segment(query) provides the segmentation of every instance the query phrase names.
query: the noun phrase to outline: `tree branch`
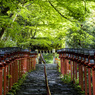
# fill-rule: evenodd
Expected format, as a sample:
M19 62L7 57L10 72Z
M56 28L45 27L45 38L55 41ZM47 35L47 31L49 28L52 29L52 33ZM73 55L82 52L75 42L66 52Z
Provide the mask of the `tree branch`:
M72 21L62 14L56 9L52 3L48 0L49 3L58 13L59 14L64 18L70 21L70 22L74 22L76 21Z
M84 0L85 6L85 15L86 13L86 9L87 11L86 6L86 0Z
M37 24L36 27L34 34L32 38L34 38L36 34L37 30Z
M0 32L0 39L4 33L5 29L6 28L2 28L2 30Z
M2 30L0 32L0 40L5 31L8 26L6 28L2 27ZM2 13L5 14L9 9L10 8L5 8L4 12L3 10ZM13 19L12 23L13 22L14 22L18 16L18 12ZM32 4L31 2L30 4L29 4L23 7L26 7ZM14 16L12 15L14 14L10 14L10 17ZM19 10L19 12L20 12L20 11Z

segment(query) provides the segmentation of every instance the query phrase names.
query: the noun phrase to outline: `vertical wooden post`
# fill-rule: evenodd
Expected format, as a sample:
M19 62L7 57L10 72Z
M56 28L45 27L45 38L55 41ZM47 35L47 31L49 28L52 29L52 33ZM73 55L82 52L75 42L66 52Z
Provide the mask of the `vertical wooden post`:
M17 61L17 82L19 78L18 74L19 74L18 62L18 59Z
M33 64L32 59L31 57L31 61L32 71L33 69Z
M76 77L76 81L77 79L77 63L75 61L75 67Z
M87 69L85 65L84 69L84 73L85 81L85 95L87 95Z
M4 95L6 95L6 65L4 68Z
M27 72L28 70L28 64L29 66L28 62L28 58L26 57L25 56L22 64L23 66L23 73Z
M26 68L26 72L28 72L29 67L28 69L29 65L29 62L27 57L26 60L27 58L26 64L27 64Z
M92 76L93 88L93 95L95 95L95 69L92 69Z
M62 73L63 75L66 74L66 59L64 58L62 58Z
M16 81L16 61L14 59L14 84Z
M32 57L31 58L31 68L33 71L33 68Z
M10 84L9 89L11 89L12 85L12 62L10 65L10 73L11 77L10 80Z
M84 90L83 83L83 65L81 65L81 86L82 92Z
M31 69L32 71L32 56L30 59Z
M0 95L2 95L2 78L3 80L2 73L2 67L0 67Z
M66 59L64 57L63 67L64 65L64 73L66 76L66 68L67 70L66 65Z
M34 61L34 69L37 69L35 68L36 66L36 56L35 54Z
M31 71L31 58L29 58L29 62L30 66L29 65Z
M79 84L81 87L81 65L79 63Z
M32 56L30 61L31 63L31 71L32 69Z
M17 67L16 58L15 60L15 82L16 84L17 76Z
M24 60L23 58L21 61L21 78L22 76L24 71L22 70L24 69L23 66L24 68L23 64Z
M61 74L62 72L63 60L61 56L61 58Z
M91 70L92 69L88 68L88 78L89 90L89 95L91 95Z
M6 79L6 92L8 92L8 87L9 77L8 79L9 71L9 66L7 66L6 71L7 71L6 74L7 72Z
M15 78L15 62L14 60L12 66L13 64L12 69L12 70L13 74L12 72L13 76L12 85L14 84Z
M32 66L32 71L33 69L33 58L32 56L31 62Z
M30 57L29 60L29 70L31 70L31 66Z
M29 66L30 62L29 64L29 58L27 58L27 62L28 64L27 63L28 67L27 65L28 69L27 71L29 72Z
M19 78L21 78L21 59L20 57L19 64Z
M71 80L73 80L72 75L72 71L73 73L72 68L72 61L70 61L71 67Z
M34 58L32 56L32 61L33 71L34 69Z
M32 70L31 58L30 56L30 70Z
M28 57L28 73L30 69L30 64L29 59Z
M11 72L12 76L12 86L13 84L13 60L11 64L12 66L12 74Z
M68 74L68 68L69 70L68 65L69 64L67 58L66 61L66 74Z
M12 67L12 86L14 83L14 62L13 60Z
M23 58L21 58L20 63L20 77L21 79L22 71L22 66L21 66Z
M29 59L28 57L28 73L30 69L30 64Z
M18 80L18 60L16 60L16 83Z
M62 61L61 66L61 71L63 72L61 72L64 76L64 58L61 58L61 63Z
M74 72L75 74L75 62L73 60L73 82L75 82L74 78L75 76Z

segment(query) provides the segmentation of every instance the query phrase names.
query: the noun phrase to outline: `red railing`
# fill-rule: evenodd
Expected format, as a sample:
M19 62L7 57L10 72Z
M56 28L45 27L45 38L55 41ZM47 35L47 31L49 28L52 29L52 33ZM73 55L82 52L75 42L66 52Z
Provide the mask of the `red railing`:
M69 74L71 75L71 79L73 82L74 84L79 78L79 84L81 87L82 91L85 91L85 95L95 95L95 50L91 49L93 50L81 49L73 49L65 48L67 49L62 49L57 51L59 55L59 57L61 61L61 72L64 76L65 74L69 75Z
M4 49L0 49L0 95L6 95L11 88L12 88L13 84L17 82L19 78L20 79L21 78L23 74L26 74L24 73L31 71L29 70L34 70L35 68L37 54L36 52L32 52L20 49L21 48L2 48Z

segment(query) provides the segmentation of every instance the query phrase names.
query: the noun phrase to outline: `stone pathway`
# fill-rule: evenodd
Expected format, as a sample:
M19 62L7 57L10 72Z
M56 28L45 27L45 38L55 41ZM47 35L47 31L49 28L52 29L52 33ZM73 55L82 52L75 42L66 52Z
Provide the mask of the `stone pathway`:
M23 84L22 86L21 84L21 88L18 92L17 90L17 94L15 95L47 95L45 82L44 71L44 65L43 64L39 66L39 64L36 65L36 70L29 73L26 80Z
M48 64L46 65L47 69L47 73L48 81L51 93L51 95L83 95L81 94L80 94L78 90L77 90L72 86L73 85L69 83L69 84L64 83L60 78L60 74L57 70L57 68L56 64L52 64L50 65Z
M37 64L36 66L36 70L29 73L26 80L23 84L22 86L21 84L21 88L19 91L18 90L16 95L47 95L45 82L44 71L44 64ZM73 85L63 83L60 78L59 76L60 74L61 73L57 72L57 65L55 64L46 64L47 74L49 86L50 87L51 95L81 95L81 94L77 92L79 91L76 91L74 87L71 86Z

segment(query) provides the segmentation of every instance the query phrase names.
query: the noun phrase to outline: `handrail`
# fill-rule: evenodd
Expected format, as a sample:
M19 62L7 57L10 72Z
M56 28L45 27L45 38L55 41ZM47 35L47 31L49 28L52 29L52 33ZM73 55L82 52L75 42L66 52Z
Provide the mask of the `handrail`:
M24 73L31 71L29 70L34 70L35 68L37 53L35 52L31 52L28 50L22 50L21 48L15 47L11 47L13 48L7 47L9 48L0 48L0 95L6 95L10 89L11 89L14 84L15 83L21 78L23 74L26 74Z
M67 48L63 48L65 49L61 49L56 52L59 54L59 57L61 61L61 72L63 75L68 74L72 73L71 74L71 78L74 84L75 82L79 77L79 84L81 87L82 91L85 91L85 95L88 95L88 91L89 91L89 95L92 95L92 93L93 92L93 95L94 95L95 95L95 49L79 49ZM93 87L92 86L91 88L91 83L93 86ZM92 88L94 89L93 90L92 92ZM88 84L89 88L87 86ZM69 67L70 65L70 69ZM92 81L91 79L92 77ZM85 88L84 86L85 84Z
M41 52L41 57L44 64L44 68L45 80L47 91L47 95L51 95L50 89L48 84L48 80L47 75L45 63L46 65L46 63L43 57L42 53Z

